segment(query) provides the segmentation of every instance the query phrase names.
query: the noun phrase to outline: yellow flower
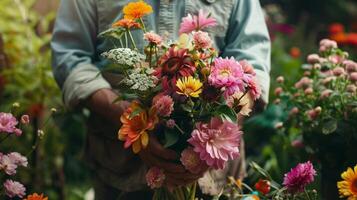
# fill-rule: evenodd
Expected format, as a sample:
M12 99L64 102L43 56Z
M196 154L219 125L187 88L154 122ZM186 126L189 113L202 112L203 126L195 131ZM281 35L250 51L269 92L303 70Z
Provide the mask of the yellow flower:
M123 8L124 18L127 19L138 19L153 12L153 11L152 7L148 4L141 0L141 1L136 2L132 2L127 5Z
M341 175L342 179L344 179L344 180L337 183L337 186L339 190L340 196L342 198L348 198L348 200L356 200L357 198L357 164L354 168L354 171L352 168L348 168L347 171L343 172Z
M179 91L176 92L179 94L186 95L188 98L188 96L195 97L197 98L202 91L202 89L201 89L203 84L199 81L201 80L196 79L191 76L187 77L184 77L178 80L176 84L177 88L178 86Z

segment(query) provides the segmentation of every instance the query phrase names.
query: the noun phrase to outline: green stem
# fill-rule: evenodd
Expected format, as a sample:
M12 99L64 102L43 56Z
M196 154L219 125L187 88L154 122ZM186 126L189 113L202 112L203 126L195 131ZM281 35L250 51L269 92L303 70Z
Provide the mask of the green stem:
M152 45L150 44L149 58L149 66L151 69L152 65Z
M128 41L127 32L124 33L125 43L125 48L128 48Z
M130 30L127 30L128 33L130 38L135 50L137 50L137 49L136 45L135 40L134 40Z
M142 18L140 18L140 22L143 28L144 33L148 32L147 31L144 23Z
M191 194L190 193L190 198L188 199L192 200L195 200L196 189L197 187L197 182L195 182L192 187Z
M304 187L304 192L308 200L312 200L311 199L305 188Z
M4 142L10 135L9 132L0 142L0 144Z

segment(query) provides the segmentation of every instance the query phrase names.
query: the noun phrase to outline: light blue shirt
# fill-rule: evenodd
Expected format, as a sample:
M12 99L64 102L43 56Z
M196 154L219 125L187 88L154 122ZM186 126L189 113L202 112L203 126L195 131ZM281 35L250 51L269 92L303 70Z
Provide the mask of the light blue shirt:
M103 88L111 88L110 81L102 76L97 76L99 70L108 63L99 55L103 52L112 48L111 43L104 39L98 37L99 33L111 27L114 22L122 18L122 9L130 0L62 0L55 25L51 46L53 51L53 70L57 82L62 89L64 102L69 107L73 107L96 91ZM258 0L146 0L154 9L154 13L144 18L148 28L160 34L168 32L172 39L176 39L181 19L189 13L197 13L199 9L203 9L217 19L218 25L209 31L214 37L214 43L222 57L232 56L239 60L246 59L255 67L260 85L262 89L262 99L267 103L268 97L270 80L269 76L270 66L270 41L262 10ZM134 38L139 45L139 50L144 44L143 37L141 31L133 31Z

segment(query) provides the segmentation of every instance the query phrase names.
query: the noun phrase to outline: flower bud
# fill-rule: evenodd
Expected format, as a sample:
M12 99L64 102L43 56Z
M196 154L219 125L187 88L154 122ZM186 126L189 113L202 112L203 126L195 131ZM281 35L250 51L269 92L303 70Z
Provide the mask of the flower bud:
M44 139L43 138L45 134L43 130L39 129L38 128L37 134L40 139Z
M325 99L329 97L333 91L329 89L325 89L327 90L324 90L321 92L320 99Z
M275 99L273 103L276 104L280 104L281 100L282 99L277 98L279 99Z
M357 72L352 72L350 75L349 79L353 82L357 82Z
M313 94L313 89L311 88L307 88L306 90L305 88L305 92L304 90L305 95L309 95Z
M284 128L283 127L283 122L279 122L275 124L275 128L278 129Z
M295 115L299 113L299 109L296 107L295 107L291 109L289 113L290 116Z
M283 76L279 76L279 78L278 76L276 80L277 82L278 83L283 83L284 81L284 77Z
M344 74L345 72L345 70L341 67L337 67L333 69L333 74L336 76L340 76Z
M291 142L291 146L295 148L303 148L304 146L304 144L302 140L298 139L295 140Z
M314 64L313 67L315 70L321 70L321 65L319 64Z
M30 119L28 115L22 115L21 118L21 123L25 125L29 124L30 123Z
M346 87L346 91L350 93L356 93L357 89L357 87L355 85L351 84Z
M319 63L320 59L319 61L320 58L318 54L312 54L308 55L307 59L308 63L312 64Z
M314 109L318 115L319 114L322 112L322 108L319 106Z
M16 102L12 104L12 107L17 108L21 107L20 106L20 103Z
M347 60L343 62L343 64L345 67L348 73L356 72L357 70L357 63L354 62L350 60Z
M280 96L280 95L283 91L284 90L280 87L279 87L275 89L274 93L276 96Z
M58 112L57 111L57 109L55 108L51 108L51 112L54 113Z

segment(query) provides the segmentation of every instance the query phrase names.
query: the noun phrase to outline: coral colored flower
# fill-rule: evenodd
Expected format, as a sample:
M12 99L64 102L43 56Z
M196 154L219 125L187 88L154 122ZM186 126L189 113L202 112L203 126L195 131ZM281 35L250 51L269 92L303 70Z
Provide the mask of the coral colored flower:
M33 193L32 195L28 195L26 199L23 200L48 200L48 197L46 197L42 194Z
M5 193L8 197L13 198L17 196L21 198L23 198L25 196L25 192L26 190L24 186L20 183L16 181L8 180L6 180L3 185L5 190Z
M30 123L30 119L28 115L22 115L21 118L21 123L25 125Z
M119 20L112 25L112 27L121 27L126 29L137 28L141 28L140 24L131 19L123 19Z
M153 107L156 111L159 116L167 117L171 115L171 114L174 109L174 102L172 98L170 96L166 95L165 95L160 94L153 98Z
M148 145L149 140L148 131L153 130L158 122L158 118L156 112L151 108L149 112L140 107L139 102L133 102L120 118L122 125L118 133L119 140L124 141L124 148L128 148L132 145L133 152L136 153L140 152L140 150Z
M158 188L162 187L166 177L162 169L161 169L157 167L153 167L149 169L146 175L146 179L148 186L152 189Z
M193 33L193 40L194 44L197 49L203 49L210 48L212 45L212 41L208 33L206 32L198 31Z
M18 128L17 130L16 126L18 123L17 119L10 113L5 113L1 112L0 115L0 133L14 133L19 136L20 135L16 134L18 132ZM20 134L21 136L21 133Z
M259 179L259 180L255 185L256 190L263 194L264 195L268 194L269 193L271 188L270 183L270 181L261 179Z
M197 31L201 30L207 27L211 27L216 25L217 23L215 18L209 17L209 14L205 13L203 10L199 10L199 11L198 15L194 15L188 14L188 16L183 18L181 23L180 26L179 34L186 33L191 33L191 32L196 30Z
M202 88L203 84L199 81L201 80L196 79L191 76L187 77L183 77L177 81L176 85L178 89L177 93L189 97L189 96L197 98L202 92Z
M201 160L199 154L192 149L194 148L188 147L181 153L181 157L180 160L181 162L187 170L194 174L197 174L203 172L207 169L207 166L204 161Z
M240 63L236 61L232 56L230 59L226 58L225 59L221 58L216 58L214 61L214 65L211 69L211 73L208 79L210 84L218 88L224 88L225 92L224 94L226 98L231 95L235 94L234 93L239 91L244 92L244 84L243 80L244 76L244 72Z
M340 195L341 198L346 198L349 200L356 200L357 198L357 164L353 169L349 167L346 171L341 174L341 178L344 180L338 182L337 185Z
M299 58L301 54L301 50L300 49L296 47L292 47L290 50L290 56L293 58Z
M193 60L189 54L187 49L176 49L175 47L171 47L166 53L166 54L161 57L159 61L159 66L154 73L158 77L156 78L162 79L162 84L164 92L170 93L175 92L176 88L176 83L179 78L187 76L192 76L196 68Z
M161 45L163 40L161 36L151 31L152 32L148 32L144 34L144 39L147 41L156 45Z
M123 9L124 18L127 19L138 19L153 12L153 11L152 7L148 4L141 0L137 2L132 2L126 5Z
M310 161L309 161L305 163L300 163L294 168L289 172L284 175L284 180L283 185L287 188L289 192L294 193L298 192L302 192L306 186L314 181L314 176L316 176L316 172L312 165Z
M239 150L240 138L242 133L239 129L238 125L234 123L227 121L223 121L215 116L208 124L200 123L196 123L196 129L191 133L192 137L187 141L194 147L194 151L200 155L200 159L206 162L207 165L212 167L215 169L223 169L225 164L229 160L236 159L240 155Z

